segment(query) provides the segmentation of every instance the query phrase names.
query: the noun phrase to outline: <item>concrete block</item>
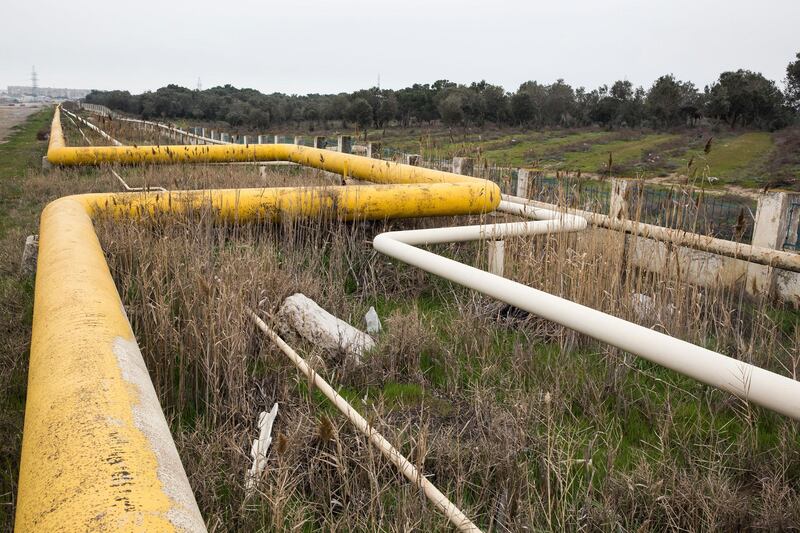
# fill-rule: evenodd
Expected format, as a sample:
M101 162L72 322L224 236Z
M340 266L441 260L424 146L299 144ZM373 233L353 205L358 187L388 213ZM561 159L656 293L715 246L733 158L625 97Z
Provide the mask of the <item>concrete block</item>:
M381 159L382 155L382 143L378 142L368 142L366 146L366 157L371 158Z
M43 156L42 159L42 169L43 171L47 171L51 169L52 165L47 158L47 156Z
M404 163L408 165L417 166L419 166L421 161L421 156L418 154L405 154L404 159Z
M350 136L346 135L339 135L337 138L337 148L340 153L351 153L352 147L352 140Z
M276 316L283 329L288 326L306 340L322 348L344 353L359 362L363 353L375 347L375 341L367 334L329 313L318 305L315 301L300 293L295 293L284 301Z
M487 252L488 250L488 271L493 274L500 276L503 276L504 268L504 241L498 240L488 241Z

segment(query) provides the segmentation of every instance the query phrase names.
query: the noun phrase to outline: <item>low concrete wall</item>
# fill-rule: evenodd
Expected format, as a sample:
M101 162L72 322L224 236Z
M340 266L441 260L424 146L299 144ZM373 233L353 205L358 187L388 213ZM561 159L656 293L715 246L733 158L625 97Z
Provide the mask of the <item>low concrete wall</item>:
M678 277L689 283L704 287L733 286L747 281L748 267L752 266L748 262L659 241L631 235L624 236L618 232L602 228L595 228L585 232L585 238L591 239L628 240L628 262L640 268L654 272L666 272L673 277ZM776 269L776 278L773 295L782 300L800 307L800 273Z

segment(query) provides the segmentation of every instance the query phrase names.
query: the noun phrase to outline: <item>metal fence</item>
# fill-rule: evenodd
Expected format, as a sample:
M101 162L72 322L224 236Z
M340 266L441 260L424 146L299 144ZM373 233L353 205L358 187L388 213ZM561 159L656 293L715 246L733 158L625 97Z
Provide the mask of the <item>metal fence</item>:
M677 187L666 188L646 187L640 182L635 184L629 199L629 217L647 223L715 237L732 241L748 243L752 240L757 202L750 198L727 195L709 194L703 190L696 190Z
M756 206L756 201L748 198L729 195L708 194L704 191L677 187L665 188L636 182L629 185L626 197L628 204L628 218L642 222L740 242L750 242L752 238ZM529 183L529 196L533 199L547 203L607 214L610 208L611 188L609 181L581 178L579 174L559 173L550 177L538 172ZM504 193L516 194L519 174L519 169L492 165L485 161L477 161L473 174L496 183ZM792 203L789 214L790 222L783 248L798 251L798 220L800 216L800 204ZM445 171L453 171L453 158L426 157L419 160L420 166ZM382 157L403 163L409 154L390 147L382 147ZM324 147L336 149L337 144L336 138L325 139ZM276 141L294 143L294 136L278 135ZM231 142L243 142L242 136L235 136ZM106 111L100 106L91 106L93 111ZM248 141L257 142L257 136L248 136ZM300 144L306 144L304 138Z

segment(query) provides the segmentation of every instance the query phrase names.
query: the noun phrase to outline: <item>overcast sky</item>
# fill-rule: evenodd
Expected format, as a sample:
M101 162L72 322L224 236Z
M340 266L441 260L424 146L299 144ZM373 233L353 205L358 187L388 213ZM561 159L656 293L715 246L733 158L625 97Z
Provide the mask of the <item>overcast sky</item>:
M721 71L742 68L758 71L782 85L786 65L800 50L800 0L458 0L407 0L391 2L351 0L211 1L140 0L133 2L7 0L0 10L0 85L29 85L31 67L35 65L41 86L130 90L135 93L173 83L194 88L199 77L204 88L224 84L297 94L339 92L375 86L379 75L382 88L397 88L444 78L459 82L486 80L514 91L521 82L532 79L548 83L560 78L575 86L595 87L622 78L647 87L661 74L672 73L701 87L713 81Z

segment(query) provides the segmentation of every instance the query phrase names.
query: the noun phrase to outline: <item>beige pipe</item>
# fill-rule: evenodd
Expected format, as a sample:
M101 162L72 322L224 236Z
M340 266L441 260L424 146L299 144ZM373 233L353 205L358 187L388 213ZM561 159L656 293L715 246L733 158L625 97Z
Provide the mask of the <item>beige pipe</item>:
M561 210L584 217L593 225L642 237L660 241L669 242L673 244L754 263L773 267L795 272L800 272L800 254L793 253L740 243L664 227L628 220L612 218L606 215L572 208L562 208L549 204L514 196L502 195L503 199L509 202L553 210Z
M396 466L407 479L422 489L426 496L436 508L440 510L459 531L470 532L477 532L481 531L468 517L418 471L419 470L395 448L379 433L341 396L321 377L310 367L306 361L287 344L254 313L250 308L247 312L260 330L264 332L290 359L297 368L313 382L315 387L323 393L356 427L359 431L369 438L370 442L389 460Z

